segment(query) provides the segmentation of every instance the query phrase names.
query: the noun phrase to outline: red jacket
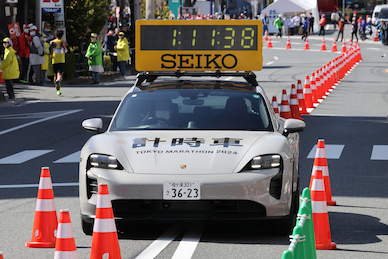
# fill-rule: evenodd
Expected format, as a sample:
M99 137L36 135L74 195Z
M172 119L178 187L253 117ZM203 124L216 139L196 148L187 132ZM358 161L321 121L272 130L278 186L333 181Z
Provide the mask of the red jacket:
M343 31L344 30L345 22L346 21L341 21L341 19L338 23L338 29L339 31Z
M19 37L19 49L18 53L21 58L28 58L30 54L30 47L31 37L27 34L24 32L23 31Z
M319 25L321 26L325 26L326 22L326 18L324 17L322 17L319 21Z

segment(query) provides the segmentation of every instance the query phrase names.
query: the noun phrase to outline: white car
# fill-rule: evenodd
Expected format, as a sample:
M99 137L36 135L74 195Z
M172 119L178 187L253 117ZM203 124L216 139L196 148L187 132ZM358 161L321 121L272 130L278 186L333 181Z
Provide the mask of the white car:
M90 138L82 149L79 170L79 194L83 229L86 234L91 234L97 199L98 187L99 183L107 183L116 221L125 224L131 220L198 219L256 220L265 219L274 219L283 233L290 232L294 224L299 202L299 136L298 132L303 131L305 124L302 120L280 118L274 113L269 100L257 82L254 73L194 73L185 73L185 75L204 76L242 76L247 82L236 82L217 80L201 80L191 81L180 78L176 80L168 80L157 78L165 75L173 77L176 73L160 73L140 73L136 83L124 97L114 115L106 132L101 132L103 127L101 118L94 118L83 121L82 125L86 130L98 133Z

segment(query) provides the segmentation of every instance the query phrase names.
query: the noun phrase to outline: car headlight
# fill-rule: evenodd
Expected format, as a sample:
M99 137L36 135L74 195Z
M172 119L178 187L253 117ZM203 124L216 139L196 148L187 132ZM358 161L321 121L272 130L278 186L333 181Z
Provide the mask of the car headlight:
M280 167L281 163L281 156L279 155L265 155L261 156L258 156L254 157L251 161L251 168L254 169L267 169L276 168Z
M123 169L123 168L116 158L114 156L99 154L91 154L89 158L89 166L92 167L108 169Z

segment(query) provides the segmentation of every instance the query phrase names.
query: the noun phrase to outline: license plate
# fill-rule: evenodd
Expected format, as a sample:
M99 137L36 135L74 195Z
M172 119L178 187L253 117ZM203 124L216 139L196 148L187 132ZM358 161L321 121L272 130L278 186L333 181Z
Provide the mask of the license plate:
M199 200L200 198L200 182L191 182L169 181L163 183L163 199L168 200Z

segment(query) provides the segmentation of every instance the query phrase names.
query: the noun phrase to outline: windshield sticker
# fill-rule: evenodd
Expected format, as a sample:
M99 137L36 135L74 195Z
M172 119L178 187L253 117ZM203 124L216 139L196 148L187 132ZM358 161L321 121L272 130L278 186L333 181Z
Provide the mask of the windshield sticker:
M260 97L260 95L254 94L253 97L257 99L261 98Z
M174 147L175 146L180 146L187 145L194 148L202 146L216 146L231 147L229 146L238 147L243 147L240 143L243 139L239 138L212 138L212 140L206 142L204 138L190 137L188 138L172 138L171 141L163 140L159 138L137 138L133 139L133 143L132 148L137 148L149 146L158 147L160 143L170 143L170 146Z
M140 151L135 151L137 155L138 154L222 154L237 155L238 153L237 151L223 150L142 150Z

